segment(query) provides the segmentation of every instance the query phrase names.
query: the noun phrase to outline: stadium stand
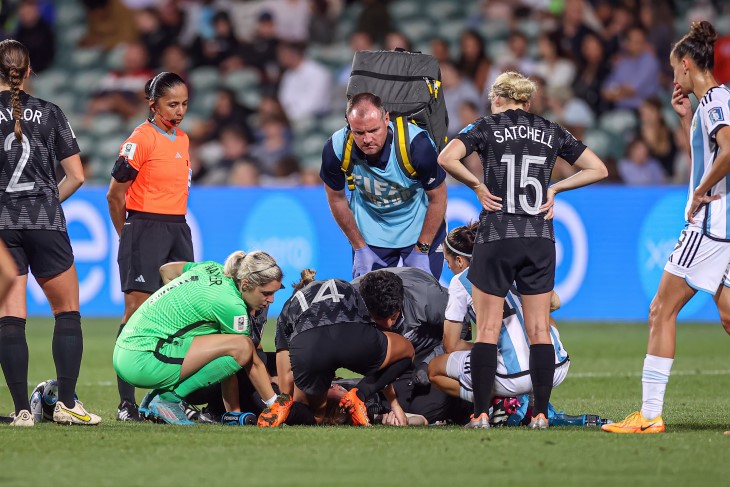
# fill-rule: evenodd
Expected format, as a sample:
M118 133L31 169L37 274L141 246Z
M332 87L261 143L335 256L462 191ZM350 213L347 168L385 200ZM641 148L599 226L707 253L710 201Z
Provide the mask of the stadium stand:
M614 31L611 2L591 2L587 0L552 2L541 11L536 2L520 1L510 2L475 0L393 0L386 2L388 18L383 19L408 38L416 50L429 52L434 37L447 40L452 60L457 60L460 54L459 38L466 29L475 29L482 36L492 67L487 80L492 81L498 73L497 61L504 58L510 33L519 32L527 36L531 61L540 61L536 45L538 35L564 26L567 19L564 8L583 10L581 26L600 34L606 46L622 47L626 28ZM39 96L56 100L72 121L82 149L91 162L92 183L106 184L118 145L131 128L145 119L145 106L141 105L137 116L128 118L115 114L86 114L89 101L105 74L123 67L124 45L109 46L93 45L87 38L89 16L81 0L59 0L39 3L51 9L57 45L55 59L51 67L33 77L30 89ZM214 66L188 66L187 78L191 89L190 111L182 127L189 130L195 124L206 121L212 112L219 86L234 89L238 101L255 113L263 97L276 94L281 69L273 58L262 68L247 64L247 56L259 49L276 45L252 36L262 13L272 11L272 0L255 0L244 2L220 2L232 19L237 37L244 47L240 55ZM329 15L335 15L337 30L330 44L308 43L307 55L327 68L335 81L352 59L349 37L364 18L365 9L362 1L330 0ZM343 124L344 89L333 89L330 111L324 115L295 123L290 130L295 155L303 171L318 172L321 148L328 134ZM670 31L672 36L686 31L690 21L710 16L721 37L730 35L730 5L726 2L705 2L701 4L687 0L649 2L658 14L654 19L669 18L669 23L646 25L649 41L658 38L659 27ZM592 125L587 127L584 138L601 157L616 161L623 157L626 144L637 136L638 116L632 111L609 110L594 116ZM179 43L191 42L189 21L200 21L199 11L187 8L194 2L159 1L154 12L165 32L174 32ZM664 105L663 114L668 127L675 128L677 120L669 104L671 81L666 74L666 59L659 59L663 70L658 95ZM17 22L12 14L0 29L0 38L12 37ZM483 115L488 109L487 86L476 86L482 97L479 113ZM581 53L572 51L560 54L579 65ZM254 145L258 140L255 114L247 122L254 130ZM640 2L623 2L638 15ZM122 0L108 0L119 8L128 9ZM679 170L673 182L679 183L687 173ZM208 149L191 153L215 154L220 152ZM544 113L554 117L548 103ZM605 61L611 64L620 53ZM11 10L18 2L9 1ZM130 18L135 18L135 11L129 11Z

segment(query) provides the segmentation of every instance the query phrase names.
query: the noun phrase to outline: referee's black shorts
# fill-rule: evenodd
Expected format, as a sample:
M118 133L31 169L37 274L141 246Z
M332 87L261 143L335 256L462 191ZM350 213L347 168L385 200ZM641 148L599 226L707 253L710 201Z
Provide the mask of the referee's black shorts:
M472 284L480 290L491 295L505 297L514 282L520 294L529 295L543 294L552 291L554 286L556 259L554 242L550 239L538 237L519 237L499 240L479 244L475 244L467 277Z
M55 276L69 269L74 264L74 257L69 237L66 231L52 230L19 230L8 229L0 231L0 237L4 242L15 261L18 271L18 275L27 275L30 270L34 276L42 278Z
M124 224L119 244L118 261L122 291L126 293L133 291L153 293L163 285L158 269L165 263L177 261L189 262L194 260L191 232L184 215L167 215L130 211Z
M363 375L369 375L378 371L386 357L388 343L386 335L378 330L372 325L360 323L339 323L333 325L321 326L304 331L294 336L289 343L289 351L295 385L306 394L314 396L326 394L338 368L344 368Z

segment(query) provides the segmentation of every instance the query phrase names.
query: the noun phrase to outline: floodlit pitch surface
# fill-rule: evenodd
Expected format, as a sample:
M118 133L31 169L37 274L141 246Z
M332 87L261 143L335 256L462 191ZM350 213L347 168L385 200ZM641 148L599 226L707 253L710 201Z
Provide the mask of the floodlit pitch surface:
M119 423L114 420L118 396L110 357L118 324L110 320L84 319L85 352L77 393L91 411L101 414L104 422L96 428L67 427L44 423L32 429L13 429L0 424L0 485L187 486L205 485L289 486L466 485L723 485L729 480L730 436L722 433L730 428L730 339L719 325L679 325L677 358L666 398L665 420L669 431L661 435L610 435L594 429L555 428L545 431L508 428L469 432L458 426L399 429L380 426L372 429L288 427L276 430L199 425L190 427ZM553 392L552 404L570 413L592 413L618 420L639 407L641 396L640 372L646 347L647 327L641 324L571 324L560 325L562 339L573 360L567 380ZM51 354L52 320L31 319L27 328L31 356L30 377L31 385L54 376ZM12 407L5 383L0 388L0 409L6 415ZM274 325L268 324L266 343L270 350Z

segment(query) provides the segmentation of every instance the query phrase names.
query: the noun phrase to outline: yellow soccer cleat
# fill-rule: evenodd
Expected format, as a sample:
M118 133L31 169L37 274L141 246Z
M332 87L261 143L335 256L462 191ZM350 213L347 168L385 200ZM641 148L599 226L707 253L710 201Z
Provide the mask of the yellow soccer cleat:
M650 434L661 433L665 431L665 425L661 416L658 416L651 420L645 419L639 410L629 415L622 421L616 423L604 424L601 428L605 432L624 434Z

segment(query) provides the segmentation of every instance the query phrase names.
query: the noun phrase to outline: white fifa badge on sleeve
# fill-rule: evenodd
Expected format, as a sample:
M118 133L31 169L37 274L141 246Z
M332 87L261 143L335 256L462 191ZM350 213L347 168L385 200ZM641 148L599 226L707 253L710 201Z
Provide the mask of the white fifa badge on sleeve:
M239 316L233 316L233 329L238 332L247 332L249 327L249 317L246 315Z
M724 121L724 115L721 107L714 107L709 110L708 115L710 120L713 124L722 121Z
M122 147L119 155L125 157L130 160L134 160L134 155L136 151L137 143L126 142Z

